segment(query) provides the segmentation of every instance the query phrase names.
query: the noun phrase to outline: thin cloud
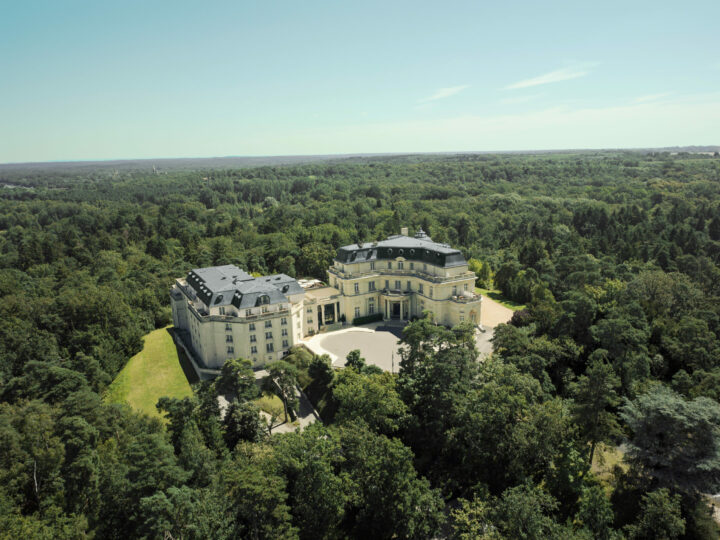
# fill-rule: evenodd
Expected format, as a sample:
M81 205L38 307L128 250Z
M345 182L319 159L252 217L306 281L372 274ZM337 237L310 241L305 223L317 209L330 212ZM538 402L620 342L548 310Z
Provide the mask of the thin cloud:
M655 101L671 95L673 92L665 92L663 93L651 94L638 97L634 101L634 103L643 103Z
M552 83L579 78L588 74L589 72L585 70L574 68L563 68L533 78L527 79L508 85L504 89L509 90L532 87Z
M534 95L520 96L500 99L500 103L506 105L513 104L517 104L529 102L535 99L541 95L536 94Z
M418 103L426 103L428 102L447 98L457 94L470 87L467 85L460 85L458 86L442 88L438 89L435 93L428 97L418 100Z

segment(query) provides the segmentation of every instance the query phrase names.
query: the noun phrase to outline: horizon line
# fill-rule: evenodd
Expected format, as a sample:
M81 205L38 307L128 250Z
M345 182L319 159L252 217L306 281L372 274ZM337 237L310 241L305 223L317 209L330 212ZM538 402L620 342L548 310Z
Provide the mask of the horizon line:
M115 162L191 160L238 159L298 158L372 157L377 156L428 155L509 154L536 153L582 152L595 151L644 151L678 149L694 147L711 148L720 151L720 144L687 144L681 145L654 147L588 147L506 150L468 150L446 151L413 151L363 152L316 154L274 154L195 156L119 158L98 158L37 161L0 162L0 166L45 165L57 164L61 165L78 163L82 164L103 163L107 164Z

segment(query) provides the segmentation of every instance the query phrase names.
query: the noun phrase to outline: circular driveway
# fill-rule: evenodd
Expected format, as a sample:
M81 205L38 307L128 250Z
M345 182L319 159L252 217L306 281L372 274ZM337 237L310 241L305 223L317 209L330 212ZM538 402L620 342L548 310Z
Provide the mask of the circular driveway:
M386 371L398 372L400 359L398 352L398 337L386 329L353 328L327 334L322 334L315 336L306 343L317 354L328 353L332 358L334 367L344 367L345 360L349 352L356 349L360 350L362 356L368 365L375 365Z

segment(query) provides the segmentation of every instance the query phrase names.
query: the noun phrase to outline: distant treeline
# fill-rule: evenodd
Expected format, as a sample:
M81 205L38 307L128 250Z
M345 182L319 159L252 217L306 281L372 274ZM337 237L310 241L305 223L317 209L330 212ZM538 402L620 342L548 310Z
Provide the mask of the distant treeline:
M159 162L154 172L146 163L0 166L0 182L33 188L0 190L0 537L195 538L718 538L703 493L720 491L720 157L659 152L600 151L580 153L359 156L314 163L238 168L232 162ZM300 434L267 436L249 394L238 391L229 414L221 418L215 385L199 385L193 398L161 401L167 425L100 400L109 383L140 346L143 334L170 323L168 292L173 279L196 267L234 263L248 271L324 278L337 246L398 234L401 226L424 229L434 240L458 246L479 274L479 285L499 289L506 298L528 306L495 330L493 359L477 365L470 328L445 330L420 319L407 329L400 375L378 374L354 357L350 367L334 373L323 360L295 351L277 377L299 381L327 412L324 423ZM590 467L594 458L624 442L623 465L605 477ZM222 388L241 388L250 376L240 363L227 368Z

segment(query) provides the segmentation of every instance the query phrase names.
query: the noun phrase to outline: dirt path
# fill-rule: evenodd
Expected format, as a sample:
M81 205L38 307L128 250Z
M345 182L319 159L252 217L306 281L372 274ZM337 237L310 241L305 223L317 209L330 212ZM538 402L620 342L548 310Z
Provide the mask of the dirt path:
M487 296L483 295L482 297L481 312L481 324L486 328L492 328L502 323L507 323L511 319L514 312L510 309L493 300Z

